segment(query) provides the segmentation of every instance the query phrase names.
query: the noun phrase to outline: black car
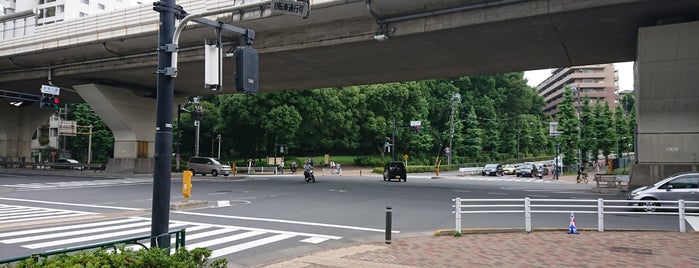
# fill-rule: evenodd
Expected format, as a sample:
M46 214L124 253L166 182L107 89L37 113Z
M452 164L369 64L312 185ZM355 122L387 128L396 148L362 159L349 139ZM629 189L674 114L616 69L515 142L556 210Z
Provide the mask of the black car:
M491 176L503 176L504 174L503 166L500 164L488 164L486 165L485 165L481 173L482 173L482 176L490 175Z
M521 165L517 168L516 174L517 177L523 176L528 177L536 177L540 179L542 178L542 175L540 174L538 170L533 164L526 163Z
M404 163L402 162L394 161L396 162L390 162L386 163L384 167L383 178L384 181L389 181L393 179L403 180L403 182L405 182L407 178L406 171L406 167Z

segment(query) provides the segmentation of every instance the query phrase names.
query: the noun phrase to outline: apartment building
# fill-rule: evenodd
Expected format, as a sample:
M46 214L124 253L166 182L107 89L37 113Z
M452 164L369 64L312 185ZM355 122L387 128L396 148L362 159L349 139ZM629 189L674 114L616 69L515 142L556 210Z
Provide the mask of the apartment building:
M563 95L565 86L571 87L576 98L575 107L582 103L583 97L588 97L591 104L608 102L610 107L614 107L619 98L617 93L618 89L618 76L613 64L599 64L597 65L591 65L554 69L550 77L539 84L536 88L538 94L544 98L546 102L544 109L544 113L548 116L556 117L559 112L558 105L563 99Z

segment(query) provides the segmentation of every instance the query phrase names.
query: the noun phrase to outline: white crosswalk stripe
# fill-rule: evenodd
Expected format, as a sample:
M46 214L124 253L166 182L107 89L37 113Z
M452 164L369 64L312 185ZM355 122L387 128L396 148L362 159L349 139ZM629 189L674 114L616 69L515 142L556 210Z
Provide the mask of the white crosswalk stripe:
M77 216L91 215L96 213L57 209L44 208L36 207L20 206L0 204L0 223L10 223L31 221L49 219L61 218Z
M14 188L18 191L29 191L46 190L67 189L91 187L119 186L126 185L147 184L152 183L152 178L127 178L123 179L108 179L86 180L59 182L29 183L0 185L1 186Z
M150 235L150 229L151 219L144 217L132 217L127 219L110 220L88 223L50 227L16 231L0 232L0 244L13 245L38 251L47 251L62 248L72 247L133 237ZM186 231L186 248L190 250L197 247L205 247L212 250L212 259L285 240L297 238L296 242L316 244L331 240L337 240L343 238L338 236L255 228L239 226L212 224L172 220L168 226L173 230L183 227ZM143 244L147 247L151 246L146 239ZM175 241L174 235L170 243L174 245ZM139 246L129 246L135 249L142 248Z

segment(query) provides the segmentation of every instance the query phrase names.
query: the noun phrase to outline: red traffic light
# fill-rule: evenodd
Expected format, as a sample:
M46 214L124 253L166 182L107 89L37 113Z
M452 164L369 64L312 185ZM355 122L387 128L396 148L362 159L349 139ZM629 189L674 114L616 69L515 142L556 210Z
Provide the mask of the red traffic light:
M59 98L53 98L53 104L57 105L61 103L60 102Z

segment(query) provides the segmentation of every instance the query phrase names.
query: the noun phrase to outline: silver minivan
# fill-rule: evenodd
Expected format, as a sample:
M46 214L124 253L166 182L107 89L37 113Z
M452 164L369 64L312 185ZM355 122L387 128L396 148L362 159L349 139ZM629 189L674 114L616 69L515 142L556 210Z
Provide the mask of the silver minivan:
M220 174L226 176L231 175L231 169L230 165L222 164L218 159L211 157L191 157L188 162L187 169L192 171L193 175L198 174L205 176L206 174L210 174L213 176L217 176Z
M627 196L627 200L646 200L649 202L629 203L629 205L638 206L643 206L645 211L654 211L662 205L671 206L677 206L674 204L650 202L654 200L668 200L675 201L681 199L687 201L699 201L699 173L695 172L690 173L682 173L673 175L652 185L640 187L634 190ZM696 206L696 204L692 204L691 206Z

